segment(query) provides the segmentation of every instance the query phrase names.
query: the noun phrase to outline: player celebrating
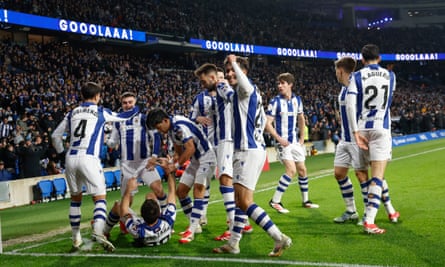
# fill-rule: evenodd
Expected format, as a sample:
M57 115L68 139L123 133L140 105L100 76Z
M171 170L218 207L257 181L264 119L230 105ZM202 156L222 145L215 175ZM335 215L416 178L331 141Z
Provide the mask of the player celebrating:
M162 209L165 209L167 202L167 196L164 192L161 181L161 176L158 169L154 167L161 147L161 135L155 130L147 130L145 123L145 114L139 113L139 108L136 104L136 95L131 92L124 92L121 96L122 111L134 114L132 119L122 122L117 122L113 124L111 135L107 142L108 147L114 147L120 143L121 159L121 192L122 196L126 192L127 180L131 178L140 178L151 188L159 202ZM112 228L119 220L119 216L112 211L108 214L107 223L104 232L108 235ZM126 233L125 226L121 223L121 232ZM137 188L132 192L132 196L137 193ZM130 197L130 206L131 206L133 197Z
M202 83L204 90L199 93L193 100L191 107L191 111L189 115L189 119L202 127L202 129L210 143L215 147L217 143L215 128L216 126L214 122L216 121L215 106L216 88L212 87L207 87ZM203 214L200 220L200 224L203 225L207 224L207 211L208 203L210 196L210 185L208 185L204 197L203 210Z
M176 184L175 177L169 169L167 159L163 158L159 158L157 162L164 167L167 174L168 188L168 194L166 207L162 210L158 202L157 196L153 193L148 193L141 207L141 217L135 214L129 207L133 197L133 193L137 188L138 184L135 177L126 180L127 183L125 192L123 194L121 202L113 207L112 212L117 215L124 224L126 228L135 241L136 246L155 246L167 243L170 238L176 217L176 194L175 196Z
M367 153L370 161L372 178L369 182L368 189L368 201L364 221L364 231L371 234L382 234L386 231L378 227L375 223L375 219L382 197L382 188L385 170L387 163L391 158L391 128L390 107L394 90L395 90L396 80L394 73L377 65L381 60L378 47L372 44L368 44L363 47L361 52L364 68L352 75L348 90L346 102L346 109L350 126L358 146Z
M248 79L246 75L248 68L248 63L247 59L230 55L225 60L226 75L229 83L235 90L233 98L234 120L233 132L234 147L235 151L233 165L233 182L236 207L234 225L231 230L231 236L228 242L224 245L213 250L214 253L231 253L236 254L240 252L239 246L239 242L242 236L241 232L244 226L245 221L239 216L245 213L275 240L275 246L268 256L280 256L283 252L283 250L291 246L292 240L281 232L264 210L253 201L253 193L266 158L266 153L264 146L263 132L266 119L259 90Z
M232 104L230 99L234 92L232 88L228 84L224 77L223 71L218 69L214 64L206 63L201 66L195 71L195 75L200 79L202 86L210 91L218 90L214 104L215 121L214 125L215 133L216 155L217 159L218 177L220 184L219 188L222 195L226 212L229 230L233 225L235 209L234 192L232 180L233 170L233 151L232 128L232 121L233 113ZM228 240L230 237L230 231L228 230L221 235L215 238L216 241ZM253 231L251 224L244 226L243 233L249 233Z
M309 199L307 170L305 164L304 132L305 122L303 111L303 105L300 97L292 93L292 89L295 79L293 75L289 73L283 73L277 76L279 95L271 100L268 106L267 115L266 129L276 141L276 146L280 160L285 166L285 173L280 177L277 188L273 197L269 203L271 207L281 213L286 213L290 212L282 206L281 200L282 196L286 190L295 174L298 170L298 179L303 202L303 207L308 208L318 208L319 205L312 203ZM296 136L299 129L299 138Z
M97 84L93 82L88 82L81 88L81 92L83 99L83 103L67 114L52 134L52 140L57 153L63 153L63 133L68 132L70 136L70 145L66 155L66 176L71 196L71 201L69 215L72 232L73 247L71 251L77 251L82 244L80 231L82 192L82 185L86 185L87 192L93 196L93 200L95 204L92 239L97 242L103 245L106 250L110 251L114 251L114 246L105 237L103 232L106 218L106 195L105 180L99 156L100 148L104 139L104 126L106 122L120 121L124 121L134 115L130 113L123 113L118 116L107 109L98 106L101 96L101 87Z
M343 223L347 221L354 221L358 220L359 216L356 209L352 184L351 179L347 176L350 165L354 168L356 176L360 184L362 191L363 199L366 207L367 202L368 180L368 164L362 153L359 152L359 148L355 142L353 135L349 127L346 110L346 102L347 88L349 84L351 73L355 70L356 62L352 57L343 57L335 62L335 67L337 80L343 85L338 97L339 109L339 119L341 122L341 136L340 141L336 147L334 163L334 175L339 185L346 207L346 211L339 217L334 218L334 222L339 223ZM392 222L397 222L399 215L395 210L391 203L387 184L386 180L383 180L383 188L382 199L389 217Z
M339 142L336 147L334 163L334 175L338 183L346 206L346 210L343 215L334 219L334 222L339 223L343 223L350 220L358 220L359 216L356 207L353 192L352 180L347 176L350 165L354 168L356 176L359 181L362 188L367 188L367 167L363 154L359 153L359 148L356 144L353 135L350 130L347 118L346 107L347 86L349 85L350 77L351 73L355 70L356 62L352 57L344 57L334 62L337 80L343 85L340 93L338 97L339 109L339 119L341 122L341 137Z
M214 173L215 167L215 154L212 145L207 139L203 131L193 122L183 116L177 115L170 117L163 109L152 109L147 116L147 126L150 128L155 128L160 132L164 134L168 134L169 138L173 141L175 150L172 164L176 170L188 160L190 160L190 164L188 165L180 179L178 187L176 192L184 213L189 219L189 226L187 230L182 233L182 238L178 241L181 243L190 243L194 238L195 233L200 233L201 229L199 222L203 212L203 208L204 196L206 187L210 184L210 180ZM192 186L194 199L193 204L188 194Z

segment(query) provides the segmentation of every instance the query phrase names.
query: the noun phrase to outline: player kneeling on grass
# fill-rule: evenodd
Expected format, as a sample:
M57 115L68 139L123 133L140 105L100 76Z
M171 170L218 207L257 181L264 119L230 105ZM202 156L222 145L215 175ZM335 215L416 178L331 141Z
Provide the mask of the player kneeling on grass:
M150 192L146 196L146 198L141 207L141 217L136 214L129 206L132 192L137 189L138 183L136 179L132 178L128 180L127 186L123 196L120 202L116 202L112 209L111 213L112 213L123 222L126 227L129 234L133 236L136 246L155 246L167 243L170 238L176 217L176 196L175 192L176 188L176 183L175 178L171 171L166 168L168 159L158 159L158 163L162 166L168 175L167 174L168 188L167 207L161 214L161 209L155 194ZM112 225L109 229L111 230Z

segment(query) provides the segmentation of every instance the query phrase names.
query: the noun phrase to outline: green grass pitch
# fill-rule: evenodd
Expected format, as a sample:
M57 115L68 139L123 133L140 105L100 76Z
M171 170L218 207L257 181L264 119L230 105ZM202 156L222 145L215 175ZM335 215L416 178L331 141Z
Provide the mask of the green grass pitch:
M68 217L69 199L15 208L0 211L3 252L0 256L1 266L173 266L325 266L445 266L445 202L444 198L445 178L445 139L432 141L394 148L392 162L388 165L386 173L393 205L402 214L398 224L390 224L382 205L376 219L379 226L388 230L384 235L373 236L364 234L362 228L352 223L336 224L331 220L344 211L344 204L333 175L333 154L325 154L307 158L306 163L309 175L309 189L311 201L320 205L320 209L305 209L301 207L301 196L295 178L281 201L291 212L287 214L279 214L268 206L278 180L284 169L279 163L270 163L271 170L261 175L255 194L255 202L265 209L281 230L293 239L293 246L279 258L270 258L266 255L273 247L273 240L255 224L253 233L244 235L240 243L241 253L237 255L214 255L211 249L223 244L212 239L225 230L225 213L216 181L212 181L211 196L208 211L209 224L203 228L203 233L195 236L195 240L188 244L178 244L179 235L175 234L167 245L153 248L134 248L130 238L119 234L118 226L112 231L111 240L117 247L115 253L107 253L95 245L91 250L73 254L68 253L71 246ZM82 209L83 238L89 239L91 231L88 223L92 216L92 202L90 196L85 196ZM350 173L354 186L357 206L361 216L363 209L359 187L354 174ZM175 226L176 233L185 229L188 223L180 210ZM133 206L137 211L147 188L141 186ZM108 209L121 196L119 191L108 192ZM35 234L47 235L44 239Z

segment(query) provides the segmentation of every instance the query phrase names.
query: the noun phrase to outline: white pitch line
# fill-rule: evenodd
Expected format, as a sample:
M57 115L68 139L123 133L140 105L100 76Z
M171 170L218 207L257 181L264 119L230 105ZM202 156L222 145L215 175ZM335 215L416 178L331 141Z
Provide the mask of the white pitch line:
M56 239L46 242L38 243L25 247L17 249L10 251L13 253L17 253L21 251L34 248L43 246L49 244L57 242L68 239L72 240L69 238L58 238L60 239Z
M105 257L113 258L116 257L121 258L144 259L155 259L178 260L183 260L212 262L227 262L242 263L267 264L282 265L305 266L313 266L354 267L377 267L380 265L368 265L354 264L338 263L316 262L291 261L275 260L236 259L220 258L191 257L189 256L151 256L145 255L123 254L94 254L50 253L30 253L18 252L18 251L27 249L37 247L43 244L47 244L62 240L67 238L60 238L62 239L53 240L49 242L42 243L19 249L9 252L4 252L5 255L16 255L29 256L42 257L46 256L51 257ZM445 149L444 147L434 149L392 159L392 161L395 161L418 156ZM329 170L321 170L319 175L308 179L310 180L314 180L333 175L333 169ZM263 192L277 188L274 186L255 191L256 192ZM216 200L208 202L211 204L222 202L222 200Z
M153 256L145 255L123 254L89 254L67 253L23 253L7 252L3 254L18 256L51 257L87 257L118 258L141 259L174 260L184 260L202 262L221 262L244 263L249 263L265 265L266 264L282 265L305 266L322 266L345 267L380 267L380 265L370 265L352 264L338 263L316 262L293 261L283 260L275 260L253 259L235 259L223 257L217 258L196 257L186 256Z

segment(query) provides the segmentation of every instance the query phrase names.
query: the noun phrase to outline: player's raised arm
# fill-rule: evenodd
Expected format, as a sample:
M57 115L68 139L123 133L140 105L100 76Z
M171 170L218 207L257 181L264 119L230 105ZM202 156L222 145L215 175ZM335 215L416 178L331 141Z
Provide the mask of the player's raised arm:
M136 108L131 110L119 113L113 112L110 110L106 108L103 108L103 114L105 121L110 122L120 122L125 121L131 118L137 114L138 114L139 109L136 106Z
M254 87L247 77L245 73L237 62L237 57L233 54L228 56L228 60L232 65L238 81L238 85L239 95L245 97L251 94L255 89Z
M136 178L132 178L128 180L126 190L123 195L121 201L120 209L120 213L122 217L128 216L130 213L129 209L131 200L131 195L133 191L137 189L138 186Z

